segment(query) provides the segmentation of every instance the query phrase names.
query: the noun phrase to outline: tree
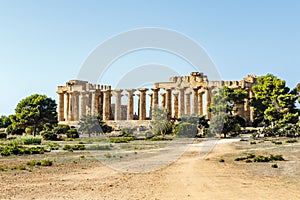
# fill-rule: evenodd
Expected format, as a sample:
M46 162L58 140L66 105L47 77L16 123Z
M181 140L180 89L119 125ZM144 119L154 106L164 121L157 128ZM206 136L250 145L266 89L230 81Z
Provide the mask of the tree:
M110 132L113 130L111 126L109 126L102 121L102 117L100 115L96 116L97 115L92 116L90 115L86 115L81 118L79 122L79 126L80 126L78 130L84 133L89 135L89 137L90 137L92 133L99 134Z
M211 120L209 132L213 135L220 133L223 133L225 138L229 134L233 136L239 133L241 126L245 126L245 120L241 117L237 115L233 116L233 111L237 111L237 105L244 104L244 99L248 97L247 92L241 89L235 90L226 86L222 87L214 97L213 95L211 107L208 110L214 114L213 120Z
M3 114L0 118L0 128L6 128L12 123L9 116L5 116Z
M165 108L161 108L157 106L154 106L152 110L152 115L151 124L153 131L154 134L159 134L165 136L166 133L171 129L172 129L172 125L169 114L168 110Z
M20 129L24 129L29 126L33 126L33 135L35 136L38 129L42 130L44 125L48 123L49 124L53 126L57 124L57 113L56 111L57 105L54 99L49 98L45 95L34 94L28 97L27 97L19 102L15 110L15 116L14 114L11 118L12 122L12 127L14 127Z
M295 106L295 101L297 100L297 96L294 90L290 91L290 90L286 85L285 81L280 79L275 76L271 74L266 74L268 75L258 77L258 85L252 88L255 95L252 100L251 104L254 108L254 124L263 123L270 125L273 125L277 123L296 123L298 120L298 110Z

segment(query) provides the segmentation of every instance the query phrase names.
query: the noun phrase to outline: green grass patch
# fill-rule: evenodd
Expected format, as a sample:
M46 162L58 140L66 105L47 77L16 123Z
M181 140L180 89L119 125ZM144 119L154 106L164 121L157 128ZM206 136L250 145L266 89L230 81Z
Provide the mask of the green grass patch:
M290 139L292 140L287 140L286 143L294 143L299 142L295 139Z

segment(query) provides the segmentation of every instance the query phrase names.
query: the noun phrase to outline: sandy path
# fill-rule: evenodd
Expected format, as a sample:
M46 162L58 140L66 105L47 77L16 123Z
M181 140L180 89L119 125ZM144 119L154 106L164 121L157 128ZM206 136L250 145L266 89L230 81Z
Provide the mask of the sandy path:
M236 151L231 143L223 143L216 146L206 159L199 159L199 147L195 146L188 151L176 162L158 171L141 174L130 174L115 171L99 163L82 169L79 166L70 172L46 173L38 173L18 174L14 176L6 174L1 174L1 191L0 198L3 199L300 199L300 193L298 192L300 185L299 181L287 177L271 176L261 176L255 175L248 170L244 169L233 161L222 163L218 162L218 159L229 153Z

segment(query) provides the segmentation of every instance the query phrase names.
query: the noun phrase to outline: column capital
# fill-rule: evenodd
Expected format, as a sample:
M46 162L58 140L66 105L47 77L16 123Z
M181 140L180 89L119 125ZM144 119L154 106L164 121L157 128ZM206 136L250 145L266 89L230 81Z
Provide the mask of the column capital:
M146 93L144 92L148 91L148 88L138 88L138 90L142 93Z
M150 89L154 92L157 92L161 89L159 88L152 88Z

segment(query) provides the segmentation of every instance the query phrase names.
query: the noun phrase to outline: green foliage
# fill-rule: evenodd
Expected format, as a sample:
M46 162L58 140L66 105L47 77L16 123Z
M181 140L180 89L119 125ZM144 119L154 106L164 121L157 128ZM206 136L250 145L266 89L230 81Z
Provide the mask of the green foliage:
M68 134L66 133L70 130L70 126L69 125L59 124L59 125L53 128L53 132L56 134Z
M109 138L109 142L114 143L127 143L134 140L134 138L132 137L121 137L117 138Z
M71 138L76 139L74 138L79 138L79 133L78 135L77 129L73 128L71 128L71 129L67 131L67 138Z
M13 127L16 128L24 129L29 126L33 126L33 135L35 136L38 129L42 131L44 124L49 123L50 125L54 125L57 124L57 114L56 109L57 105L56 105L55 101L45 95L42 95L34 94L20 101L17 106L15 110L15 115L11 116L10 120L11 119Z
M218 162L224 162L226 161L222 158L218 160L220 161Z
M111 150L112 145L89 145L91 146L87 146L86 149L89 150Z
M120 135L118 136L125 137L133 137L133 130L130 128L122 128L120 131Z
M251 141L250 144L252 145L257 143L255 141Z
M55 141L58 140L57 135L58 134L56 134L52 131L42 131L41 134L42 138L45 140Z
M52 166L53 165L53 161L49 160L42 160L41 162L41 166Z
M86 148L84 144L78 143L80 144L70 145L64 145L63 150L72 151L70 152L80 150L85 150Z
M271 142L277 145L281 145L282 143L283 142L279 141L272 140Z
M8 138L7 137L7 133L3 132L0 132L0 139Z
M295 139L290 139L292 140L287 140L286 143L294 143L299 142Z
M0 115L0 128L7 128L10 124L11 126L12 121L11 123L10 117L2 115L1 117Z
M274 155L270 154L270 156L266 156L258 155L257 156L254 154L251 153L246 156L242 157L240 157L236 158L235 161L241 161L245 160L247 163L254 162L265 162L280 161L284 161L284 157L283 159L282 155Z
M271 74L266 74L268 75L258 77L258 85L252 88L255 95L252 100L252 105L254 108L254 118L255 116L254 124L256 125L260 123L271 124L275 124L282 123L280 124L291 123L296 123L298 120L298 111L295 106L295 102L297 97L294 91L290 91L290 89L285 85L285 81L280 79L275 76Z
M174 135L175 134L179 137L184 137L191 138L195 137L198 131L197 126L197 125L191 123L185 122L179 124L175 127L174 131Z
M109 126L102 121L102 117L100 115L96 116L94 116L86 115L81 118L79 124L80 128L78 130L85 134L89 134L89 138L93 133L97 135L103 134L104 133L108 133L112 131L114 129L110 126Z
M271 167L274 168L278 168L278 166L275 162L275 164L272 164Z
M35 160L31 160L33 161L27 161L29 162L25 163L31 167L36 166L41 166L41 161Z
M165 136L165 134L172 132L172 125L169 114L168 110L165 108L161 108L157 106L154 106L152 110L152 117L151 122L152 130L155 135L161 135Z
M6 130L6 131L8 134L17 135L22 135L25 131L26 130L22 128L18 128L14 125L12 124L8 126Z
M12 140L13 143L24 145L37 144L41 144L41 140L42 142L41 138L39 138L32 136L21 136L17 137L18 138Z
M45 150L44 151L44 147L29 147L19 146L15 144L8 144L0 148L0 154L3 156L17 155L28 154L44 154Z

